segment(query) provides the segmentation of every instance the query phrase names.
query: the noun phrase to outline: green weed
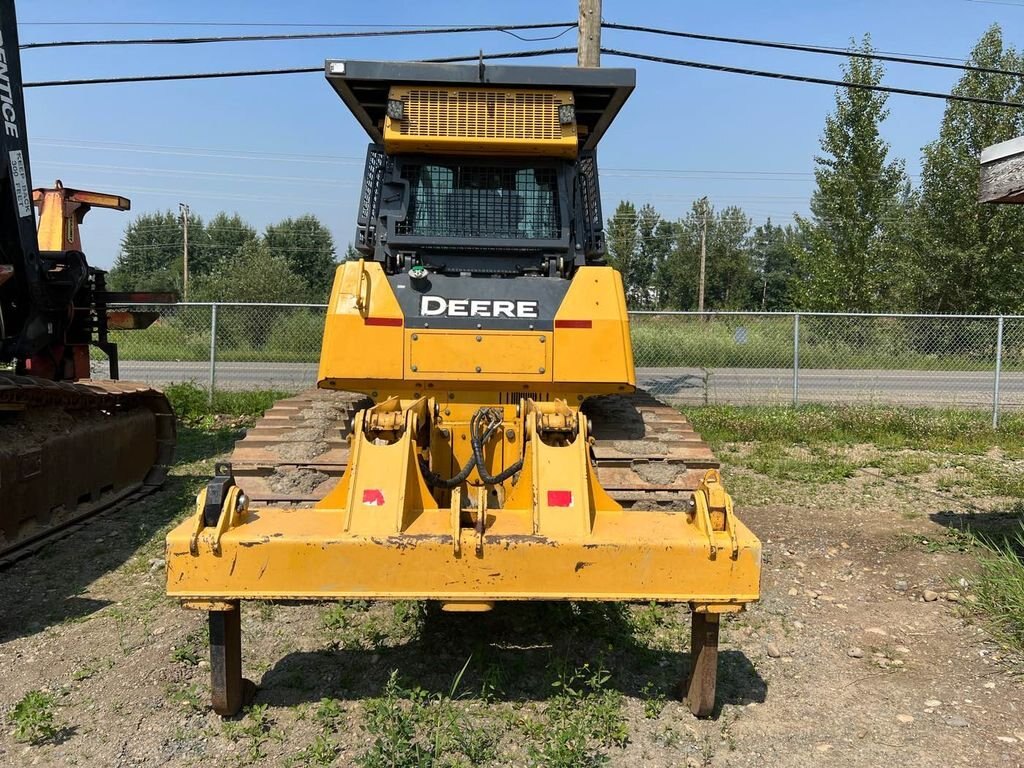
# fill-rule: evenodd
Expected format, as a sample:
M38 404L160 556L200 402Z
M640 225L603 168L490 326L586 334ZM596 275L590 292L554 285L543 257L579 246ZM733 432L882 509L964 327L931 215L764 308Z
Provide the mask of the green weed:
M339 647L352 648L379 648L406 642L416 635L421 628L424 615L424 604L412 601L400 601L393 603L371 603L364 600L330 605L321 616L322 625Z
M419 688L406 689L401 686L396 671L392 673L381 697L367 701L364 707L364 728L373 739L371 745L356 758L356 764L364 768L391 768L395 766L408 766L418 768L432 768L436 766L476 766L493 760L496 756L497 734L486 718L478 716L471 717L456 701L462 677L468 664L468 660L455 678L448 694L429 693Z
M339 700L332 698L323 698L318 704L314 712L314 718L324 729L332 729L344 716L345 712L342 704Z
M852 476L860 465L843 456L839 452L826 448L817 446L802 455L795 455L793 451L787 447L772 443L758 443L747 456L735 458L735 462L745 466L754 471L772 478L803 483L820 484L840 482Z
M76 670L72 674L72 680L79 682L89 679L99 672L114 667L113 661L109 659L104 659L91 662Z
M1018 652L1024 651L1024 557L1024 523L1013 537L1003 543L990 543L985 545L985 551L979 560L979 571L975 577L974 592L977 598L975 606L995 637L1006 646Z
M58 732L54 722L54 712L55 700L52 695L39 690L34 690L27 693L14 707L9 717L14 727L14 735L16 740L36 744L41 744L54 739Z
M625 746L629 738L628 727L622 711L623 698L621 693L606 687L611 675L601 667L592 668L586 664L580 668L562 676L552 684L555 694L545 707L543 720L532 729L535 741L527 750L531 765L549 768L570 768L600 765L608 759L603 749Z
M645 717L649 719L655 719L659 717L665 706L667 701L665 694L652 683L648 681L642 690L643 704Z
M244 741L248 762L255 763L266 758L267 754L264 747L267 741L272 738L279 740L283 738L283 734L272 730L272 722L269 715L267 704L255 705L246 708L244 719L237 721L224 721L224 736L236 742Z
M185 663L191 666L196 666L204 655L205 641L205 634L200 630L196 630L187 635L182 644L172 647L171 654L171 661Z
M168 685L165 690L165 694L168 699L182 708L191 712L202 712L206 710L205 700L203 691L198 684L192 684L182 687Z
M293 765L310 766L310 765L327 766L332 764L340 752L340 748L326 735L321 733L316 736L311 744L298 753L294 761L290 761Z
M288 396L287 392L272 390L235 391L215 391L212 404L207 390L191 382L167 385L163 389L179 419L186 423L202 423L204 418L216 415L255 418L259 416L277 401Z

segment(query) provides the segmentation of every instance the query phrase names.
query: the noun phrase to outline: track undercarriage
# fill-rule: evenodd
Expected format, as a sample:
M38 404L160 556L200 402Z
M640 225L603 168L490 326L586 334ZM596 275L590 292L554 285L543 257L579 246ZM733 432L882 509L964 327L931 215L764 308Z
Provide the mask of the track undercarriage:
M74 383L60 383L33 377L0 373L0 487L4 493L0 512L0 562L15 559L85 518L130 500L161 485L172 462L175 440L175 424L172 409L163 394L146 386L127 382L82 380Z

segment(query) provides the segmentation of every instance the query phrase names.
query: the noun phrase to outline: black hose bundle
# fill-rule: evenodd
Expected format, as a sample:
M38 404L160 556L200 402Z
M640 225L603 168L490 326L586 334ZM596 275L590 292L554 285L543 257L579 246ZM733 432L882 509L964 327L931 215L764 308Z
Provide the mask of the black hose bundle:
M523 463L523 458L496 475L491 475L487 470L483 455L484 446L502 425L502 415L500 409L480 408L474 414L470 421L470 435L472 450L472 455L458 473L451 478L446 479L430 470L428 463L423 458L419 459L420 468L427 483L433 487L452 489L462 484L476 466L482 481L488 485L497 485L508 479L521 470Z
M470 426L472 447L479 475L485 484L496 485L505 481L521 470L523 463L522 458L496 475L489 475L483 456L483 447L493 434L502 424L502 418L501 411L497 409L480 409L474 416ZM487 420L487 426L481 429L479 421Z

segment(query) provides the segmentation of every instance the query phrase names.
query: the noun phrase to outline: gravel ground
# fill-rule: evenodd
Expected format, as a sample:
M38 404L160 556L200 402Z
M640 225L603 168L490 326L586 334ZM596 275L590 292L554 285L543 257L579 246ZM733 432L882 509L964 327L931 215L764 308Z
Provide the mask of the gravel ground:
M201 459L179 466L167 488L144 502L93 523L1 573L0 638L0 765L191 766L353 764L373 751L381 723L400 722L402 712L451 704L467 728L475 724L486 737L486 756L492 765L543 763L536 750L550 737L568 669L609 672L577 701L579 712L610 712L625 734L593 743L590 758L620 766L879 766L1021 765L1024 761L1024 691L1019 681L1020 661L999 648L970 617L972 567L977 553L948 531L961 524L956 489L937 472L885 477L865 470L840 483L777 482L726 460L725 473L744 520L765 542L764 600L723 626L718 713L700 722L672 698L674 684L685 673L688 618L685 609L671 606L507 605L485 615L448 616L416 604L246 604L242 618L246 674L260 685L254 712L227 722L209 712L204 616L182 610L163 596L162 535L187 510L191 493L210 471L215 445ZM9 715L14 704L32 689L52 693L56 734L38 745L17 741ZM973 524L1004 523L1008 499L974 499ZM402 685L398 710L374 719L393 669Z

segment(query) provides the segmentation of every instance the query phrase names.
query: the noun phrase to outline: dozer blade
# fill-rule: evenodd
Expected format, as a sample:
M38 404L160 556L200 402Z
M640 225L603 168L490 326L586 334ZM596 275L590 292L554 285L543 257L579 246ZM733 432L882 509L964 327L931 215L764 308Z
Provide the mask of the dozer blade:
M682 692L694 714L705 717L714 710L719 618L760 598L761 542L734 516L731 499L722 487L714 456L680 413L642 393L594 398L584 404L576 433L569 439L542 440L538 425L545 414L557 416L558 405L529 403L522 423L523 455L512 487L456 486L440 504L426 481L436 483L416 445L435 412L431 399L393 400L364 410L353 395L308 394L279 403L236 448L237 476L225 464L198 500L197 513L169 533L167 540L167 592L187 606L210 613L212 681L215 711L227 715L237 712L251 686L242 679L237 628L241 599L419 599L440 601L444 610L486 610L497 600L650 600L688 603L692 611L691 666ZM368 439L374 425L393 430L393 440Z
M358 395L319 390L278 402L236 446L231 461L234 479L253 512L239 527L226 530L218 543L221 551L213 558L191 555L192 522L185 522L168 537L169 594L186 599L359 598L432 599L453 602L528 599L662 600L737 607L757 599L761 545L738 519L729 531L702 530L692 511L692 499L708 472L716 471L720 463L681 413L644 392L591 398L581 410L590 419L595 486L621 510L595 513L590 523L571 529L540 530L530 509L485 511L484 534L462 524L450 508L426 509L407 525L373 508L374 518L385 522L369 535L340 508L338 483L348 464L355 413L370 403ZM410 506L417 492L412 478L401 480L402 446L381 446L381 456L362 460L380 470L380 488L362 489L356 506L390 506L392 496L402 496L401 505Z
M0 561L15 559L70 525L160 486L173 460L176 431L173 412L164 394L145 385L117 381L86 381L59 383L32 377L0 374Z

